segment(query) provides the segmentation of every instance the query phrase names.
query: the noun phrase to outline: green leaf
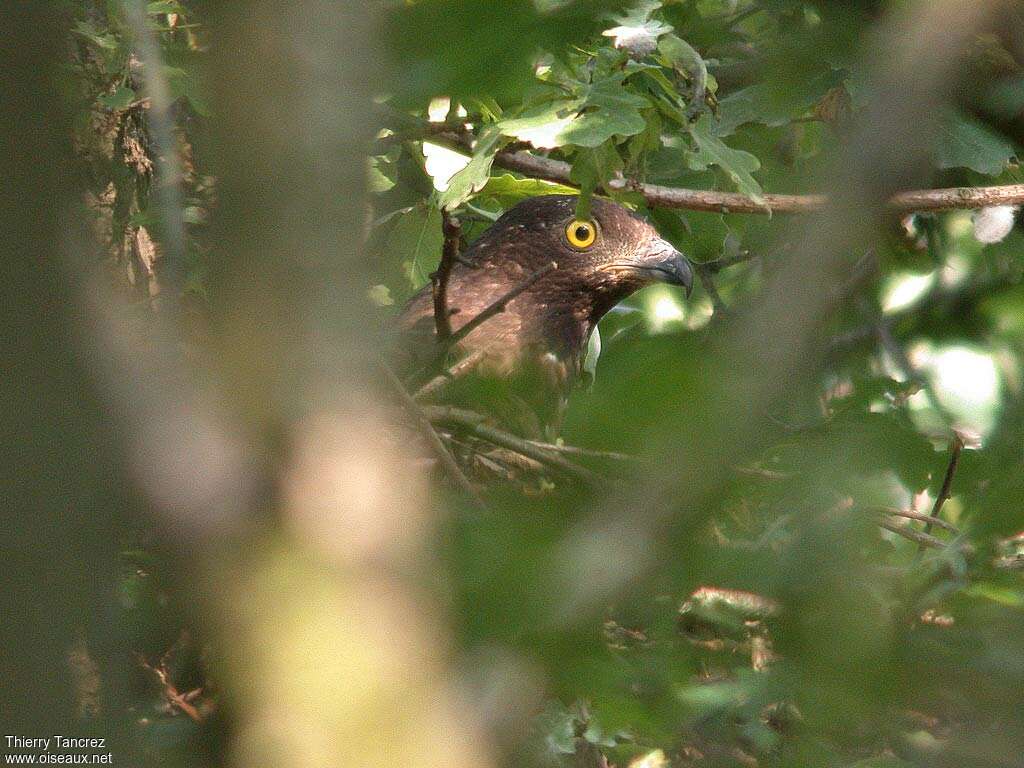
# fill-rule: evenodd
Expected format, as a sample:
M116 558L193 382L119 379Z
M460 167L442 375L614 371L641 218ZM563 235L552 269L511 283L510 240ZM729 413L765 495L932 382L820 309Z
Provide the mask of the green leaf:
M375 156L370 158L368 165L368 185L371 192L377 194L385 192L393 188L396 184L394 166L381 156Z
M640 324L644 319L645 315L643 311L634 306L626 304L619 304L607 313L601 320L599 324L602 334L601 341L602 345L614 344L618 339Z
M581 148L574 154L570 176L571 180L580 186L581 192L577 212L578 216L585 218L589 217L589 198L593 191L603 185L622 169L623 163L615 147L610 144L605 144L595 148Z
M495 124L496 129L506 136L531 143L538 148L556 148L568 143L561 136L562 130L572 122L584 102L580 99L558 100L541 107L529 110L519 117L505 120Z
M703 99L708 83L708 73L707 66L702 56L691 45L681 38L675 35L667 35L659 41L658 50L669 62L673 67L689 75L692 79L695 104L693 106L699 108L703 103Z
M649 106L648 100L625 87L626 73L615 73L617 74L596 81L584 91L585 106L595 106L612 110L638 109Z
M625 137L632 136L642 132L646 126L645 119L635 110L625 110L600 109L592 112L585 112L567 126L558 136L562 142L579 146L592 148L600 145L616 136Z
M626 73L621 72L600 79L582 89L580 98L557 100L529 111L524 115L498 123L497 127L504 135L528 142L539 148L555 148L571 144L578 146L593 148L616 136L625 137L639 134L647 125L639 110L651 106L648 100L630 90L625 84Z
M786 124L792 118L791 109L774 98L770 87L763 82L736 91L721 99L719 103L719 115L718 136L729 136L741 125L754 122L774 127Z
M558 137L561 142L592 148L600 145L616 136L625 137L636 135L645 129L646 123L639 110L650 106L649 101L624 86L625 73L619 73L613 76L597 81L585 91L583 111L562 129Z
M488 129L483 133L478 141L472 158L467 165L450 179L448 187L440 196L440 207L446 210L451 210L459 206L487 184L494 157L503 144L500 133L494 129Z
M1013 144L984 125L958 111L948 111L944 117L935 151L937 165L941 168L967 168L986 175L996 175L1003 171L1016 153Z
M103 106L113 111L121 111L127 109L136 99L136 94L134 90L125 86L119 86L113 93L102 95L98 98L98 102Z
M784 125L807 112L834 87L843 82L842 71L829 70L803 81L763 82L736 91L722 98L719 103L717 135L721 137L731 135L739 126L749 123L757 123L773 127Z
M480 196L495 200L503 208L507 208L527 198L541 195L556 194L576 194L577 190L571 187L538 179L526 178L518 178L510 174L503 174L499 176L491 177L480 192Z
M169 66L164 68L172 98L184 98L195 113L206 118L212 114L204 89L202 80L194 68L185 69Z
M442 221L441 211L437 206L429 203L421 203L399 217L388 235L385 245L385 251L390 259L396 260L400 267L402 273L411 288L417 289L429 282L429 275L436 267L439 261L443 244Z
M688 43L676 35L667 35L659 41L659 51L674 65L687 72L702 70L706 78L707 72L706 64L700 54Z
M725 215L719 213L701 212L682 212L663 209L655 211L652 216L662 234L688 257L700 262L708 261L723 256L726 240L732 231Z
M543 739L544 747L552 757L571 755L575 752L574 714L564 708L558 702L547 702L545 710L536 717L536 725Z
M394 66L388 68L394 79L379 85L378 90L394 93L399 104L416 104L438 94L447 94L458 100L486 96L501 101L520 96L522 87L534 81L533 59L537 50L562 50L571 43L582 42L606 25L604 13L622 4L617 0L596 0L544 3L547 12L540 13L536 0L431 0L417 3L391 2L381 18L385 50Z
M77 23L73 30L77 34L81 35L94 45L103 50L109 52L115 52L119 47L119 43L113 35L107 32L100 32L87 22L82 21Z
M697 146L697 151L689 155L688 162L691 169L699 171L707 169L711 165L716 165L724 171L736 186L738 191L758 202L763 202L762 190L759 184L751 174L760 168L760 163L755 156L744 151L730 148L717 136L714 121L710 116L704 115L691 126L690 132Z
M663 2L660 0L642 0L638 2L631 8L626 10L621 14L614 18L620 24L626 26L642 26L646 24L654 11L661 9ZM651 22L654 24L659 24L659 22Z
M1001 80L993 84L983 98L983 104L987 110L1005 121L1011 121L1024 112L1024 76L1013 76Z
M1019 590L1009 588L1003 585L985 582L979 582L972 585L963 591L966 596L987 600L1012 608L1024 607L1024 597Z

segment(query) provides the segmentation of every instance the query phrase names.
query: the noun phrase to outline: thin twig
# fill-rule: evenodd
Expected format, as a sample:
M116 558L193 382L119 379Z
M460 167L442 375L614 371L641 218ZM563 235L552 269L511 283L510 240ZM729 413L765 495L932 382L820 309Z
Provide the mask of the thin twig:
M711 300L713 309L715 315L723 314L728 312L728 308L717 289L712 273L706 271L698 267L696 271L703 288Z
M532 442L486 424L486 417L468 410L447 406L422 406L421 411L431 423L441 423L458 426L485 441L521 454L533 460L559 470L564 474L582 480L595 487L607 487L607 481L585 468L568 460L558 453L537 447Z
M775 481L781 481L791 479L794 475L792 473L766 469L757 467L737 465L732 468L737 474L752 477Z
M883 519L878 521L879 526L891 532L918 544L921 549L928 548L944 549L947 544L936 537L931 535L907 526L902 526L887 520Z
M857 295L862 287L866 285L872 277L876 275L878 267L878 262L875 250L869 247L853 266L841 284L832 289L834 301L838 303L844 303L852 297Z
M414 399L418 400L436 393L450 382L462 377L474 369L485 356L485 349L476 349L421 386L413 395Z
M642 461L641 457L632 456L627 454L616 452L589 449L581 447L562 444L547 443L541 441L529 440L528 442L540 449L561 453L568 455L575 455L583 457L635 462Z
M162 685L164 696L172 706L176 707L196 723L202 723L204 718L197 708L190 702L189 698L195 698L195 691L187 695L180 693L171 680L166 667L162 660L158 666L150 665L141 654L137 654L138 663L145 669L153 673Z
M964 445L964 441L959 433L955 432L951 444L951 454L939 493L936 498L930 515L931 519L925 526L925 533L929 532L932 525L939 521L942 509L946 501L950 498L952 483L958 467L959 461ZM923 551L923 544L918 551Z
M704 272L710 275L716 274L724 269L737 264L753 260L759 258L759 254L754 254L749 251L745 250L736 254L725 256L709 261L694 264L695 269L699 272Z
M511 301L528 289L541 278L557 268L557 262L552 262L533 273L483 310L458 329L449 334L438 346L434 358L414 375L410 377L410 381L421 381L435 371L445 359L450 351L462 340L488 320L503 312ZM419 398L435 391L452 378L456 368L462 366L461 360L447 372L432 377L416 392L415 397ZM463 367L459 368L460 372L464 373L477 364L483 356L483 352L478 351L469 368Z
M450 315L447 303L447 289L452 268L459 257L461 230L461 223L446 211L442 211L442 228L444 240L441 259L437 270L430 275L432 289L436 337L439 344L445 344L451 334Z
M415 421L441 462L450 478L468 495L479 508L486 509L486 505L466 476L418 404L406 390L404 386L395 373L386 364L381 363L385 377L407 411Z
M504 312L510 302L534 285L538 280L558 268L557 262L552 262L533 273L458 329L451 334L446 345L447 349L453 347L484 323L496 315Z
M935 309L942 309L948 313L961 308L966 311L973 307L978 301L989 296L995 291L1008 289L1019 285L1018 280L1009 274L1000 274L995 277L977 281L970 284L952 289L934 288L912 304L886 315L885 319L889 329L910 317L916 317ZM876 322L869 322L832 338L828 347L828 355L833 356L849 351L877 337L878 330Z
M876 511L880 514L893 516L933 524L959 537L960 533L958 528L952 524L940 518L934 518L927 514L911 510L905 510L894 508L880 508Z
M723 213L769 214L812 213L826 208L829 203L828 197L820 194L792 195L766 193L759 200L737 193L669 187L620 179L609 182L607 191L631 190L640 193L649 205L661 207ZM998 186L946 188L904 191L893 195L887 203L889 209L898 213L971 209L1000 205L1024 205L1024 184ZM570 176L571 166L566 162L538 156L528 152L503 150L495 154L494 165L528 176L574 186ZM468 133L449 132L437 135L433 139L459 151L471 152L473 137Z
M857 304L862 314L873 322L878 343L904 378L918 385L932 407L947 425L952 423L953 417L947 408L943 405L933 384L929 378L922 376L914 366L902 344L898 341L892 332L890 323L879 310L873 308L868 298L862 296Z

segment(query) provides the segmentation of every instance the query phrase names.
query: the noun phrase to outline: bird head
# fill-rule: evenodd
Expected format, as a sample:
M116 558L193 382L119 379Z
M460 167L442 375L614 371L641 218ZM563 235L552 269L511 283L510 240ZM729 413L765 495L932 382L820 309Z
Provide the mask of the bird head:
M442 298L460 351L475 361L473 370L489 377L542 382L536 391L561 397L567 384L578 374L592 333L603 315L634 291L656 282L682 286L689 295L695 273L686 258L660 236L649 223L619 204L599 199L592 200L590 214L582 221L576 216L577 196L554 195L529 198L512 207L486 230L451 268ZM396 322L404 337L406 354L421 367L432 365L436 355L437 295L426 285L407 305Z
M653 283L664 283L683 287L688 296L692 288L693 270L686 258L660 235L649 222L617 203L594 198L588 219L576 217L577 197L568 195L548 195L527 199L507 211L474 247L480 254L492 254L494 263L510 259L528 272L556 261L558 269L537 283L536 291L571 300L576 310L587 312L594 323L614 305L637 290Z

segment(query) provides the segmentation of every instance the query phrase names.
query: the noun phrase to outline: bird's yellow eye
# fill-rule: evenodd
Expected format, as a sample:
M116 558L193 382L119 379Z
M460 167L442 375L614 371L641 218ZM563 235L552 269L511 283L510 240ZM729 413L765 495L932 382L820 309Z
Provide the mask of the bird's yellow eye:
M594 244L597 234L597 229L595 224L591 221L573 220L567 226L565 232L568 242L574 247L584 249L588 248Z

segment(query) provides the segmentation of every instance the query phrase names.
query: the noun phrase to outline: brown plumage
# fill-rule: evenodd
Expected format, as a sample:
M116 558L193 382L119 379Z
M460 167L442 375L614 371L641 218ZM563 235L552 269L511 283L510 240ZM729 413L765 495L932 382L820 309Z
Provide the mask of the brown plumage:
M518 405L527 404L545 427L557 422L565 396L578 376L590 336L601 317L616 304L640 288L658 281L684 286L688 292L692 284L692 270L684 257L659 236L650 224L617 203L593 199L591 220L580 223L575 218L575 196L555 195L530 198L511 208L466 251L462 263L454 263L446 288L451 327L454 332L551 262L558 265L506 305L506 310L490 318L464 338L454 350L457 355L476 354L482 357L476 372L509 385L508 396ZM427 286L412 298L396 322L403 337L406 370L414 370L436 355L436 329L431 288Z

